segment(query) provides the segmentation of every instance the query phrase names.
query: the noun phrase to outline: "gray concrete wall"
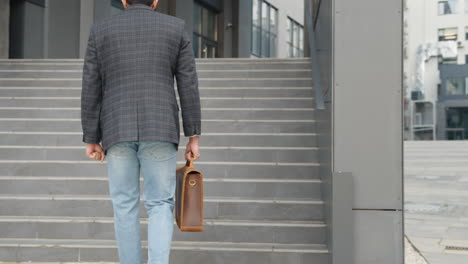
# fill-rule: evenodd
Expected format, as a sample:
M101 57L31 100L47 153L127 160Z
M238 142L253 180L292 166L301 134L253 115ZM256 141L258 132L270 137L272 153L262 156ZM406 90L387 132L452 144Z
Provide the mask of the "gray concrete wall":
M334 0L334 15L333 96L333 171L350 171L353 175L355 199L353 204L355 240L354 247L355 263L364 264L370 263L403 264L403 158L402 123L402 1L368 0L358 1Z
M334 253L333 244L334 240L333 210L333 190L332 145L332 106L331 98L325 99L325 110L315 110L317 137L317 144L319 148L319 161L320 163L319 172L322 182L322 199L324 202L324 219L327 224L327 243L330 253L329 264L335 263L334 258L337 254ZM330 89L333 70L332 67L333 58L332 43L333 45L332 32L333 27L332 15L333 1L323 1L322 4L318 21L315 31L316 44L317 48L317 57L320 67L320 73L322 89L325 90ZM304 38L305 40L304 49L304 56L310 57L309 46L309 33L305 24Z
M245 0L241 1L237 1L237 7L235 10L235 15L237 19L236 21L237 25L236 36L235 40L236 46L233 48L235 49L233 53L235 57L246 58L251 57L255 57L250 53L251 37L252 10L252 0Z
M48 58L79 58L80 52L80 15L81 7L80 0L54 0L49 1L48 28Z
M94 20L97 21L111 15L111 0L101 0L97 1L94 1Z
M90 29L94 21L94 0L81 0L80 5L80 14L79 37L79 58L84 58L85 53L89 37Z
M159 0L158 3L157 8L156 6L156 11L166 14L171 14L170 11L170 0Z
M9 56L9 30L10 22L9 24L10 16L10 6L9 4L10 0L0 0L0 6L2 7L0 10L0 58L8 58Z
M11 58L44 58L45 54L45 41L44 37L45 33L45 29L44 25L45 21L45 8L28 2L18 1L11 5L11 23L14 29L10 35L10 41L16 45L10 47L10 52Z
M24 39L23 46L23 54L24 58L43 58L45 54L45 48L46 46L44 32L45 34L44 20L46 15L45 12L45 8L26 2L25 5L25 11L24 16L26 19L23 30L24 34L23 39Z
M177 0L175 4L175 16L179 18L184 19L186 22L186 31L190 33L189 36L191 36L193 31L193 0Z
M222 33L220 37L220 53L222 57L230 58L233 57L233 27L234 27L233 20L233 6L235 1L229 0L224 1L223 13L222 18L223 22L221 27L219 27L219 32ZM232 26L229 26L230 23Z
M403 264L403 203L402 94L402 7L401 1L368 0L353 2L342 0L323 0L316 30L318 53L323 89L331 92L325 95L327 110L317 112L321 169L323 184L323 196L325 203L325 218L330 228L327 236L333 256L329 263L390 264ZM331 201L342 194L336 192L336 172L352 172L341 176L352 177L353 184L349 186L354 194L351 218L346 220L334 221L340 212L336 210L337 201ZM345 238L348 234L338 233L336 224L349 222L354 242L340 249L333 240ZM353 260L339 262L347 248L352 250ZM371 32L373 36L370 42L368 37ZM332 121L327 125L327 119ZM332 149L327 149L331 143ZM348 210L340 205L343 210Z

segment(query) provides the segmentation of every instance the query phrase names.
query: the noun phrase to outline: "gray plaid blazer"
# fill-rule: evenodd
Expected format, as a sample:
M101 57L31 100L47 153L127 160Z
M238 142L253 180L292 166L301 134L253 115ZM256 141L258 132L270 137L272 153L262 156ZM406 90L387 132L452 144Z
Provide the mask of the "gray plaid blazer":
M179 119L179 110L182 109L183 129L185 136L201 135L201 107L198 86L198 81L191 39L185 29L185 20L158 12L143 4L133 4L119 14L108 17L92 25L85 55L83 68L81 102L81 121L83 132L82 142L101 144L106 154L109 147L118 141L166 141L176 143L178 149L180 136ZM175 76L181 107L177 104L174 82Z

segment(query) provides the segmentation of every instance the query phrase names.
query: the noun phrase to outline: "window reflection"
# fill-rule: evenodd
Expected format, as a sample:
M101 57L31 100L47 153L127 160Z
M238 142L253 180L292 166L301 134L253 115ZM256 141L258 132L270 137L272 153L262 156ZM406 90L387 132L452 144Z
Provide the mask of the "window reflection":
M446 83L446 95L466 95L466 78L464 77L449 77L445 79Z
M303 26L301 25L296 21L289 17L288 16L288 21L287 25L288 25L287 31L288 35L288 42L287 40L288 47L288 51L289 57L303 57L303 35L304 33Z
M457 5L457 1L459 0L440 0L442 1L438 1L438 15L454 14L456 13Z
M457 36L458 36L456 27L452 27L454 28L447 28L439 29L438 32L438 40L441 41L457 40Z
M453 107L447 109L446 116L446 120L447 125L446 134L448 140L461 140L468 139L468 108L464 107Z
M251 53L259 57L276 57L277 41L277 17L278 13L277 9L267 2L262 0L252 0L252 26L251 30L252 36L251 49Z
M213 58L217 57L218 43L218 14L210 9L207 8L201 5L196 2L194 2L193 16L194 18L193 41L193 45L195 57L202 58Z

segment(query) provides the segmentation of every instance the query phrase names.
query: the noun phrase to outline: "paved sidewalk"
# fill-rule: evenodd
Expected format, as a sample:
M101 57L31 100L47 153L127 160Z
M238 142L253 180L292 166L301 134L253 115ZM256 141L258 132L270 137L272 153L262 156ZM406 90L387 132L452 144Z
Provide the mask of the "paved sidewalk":
M405 233L414 245L422 254L429 264L468 264L468 141L406 141L405 146L404 164L405 170L404 190L405 208Z
M405 264L428 264L426 260L421 254L414 246L405 235L405 242L404 240L405 246Z

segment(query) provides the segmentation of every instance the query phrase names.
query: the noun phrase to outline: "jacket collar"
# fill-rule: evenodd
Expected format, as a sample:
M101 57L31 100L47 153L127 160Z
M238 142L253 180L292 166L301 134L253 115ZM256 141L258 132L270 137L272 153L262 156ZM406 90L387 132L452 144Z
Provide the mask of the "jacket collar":
M153 9L151 9L151 7L144 4L138 3L134 3L136 4L132 4L127 7L126 10L143 9L145 9L153 11Z

